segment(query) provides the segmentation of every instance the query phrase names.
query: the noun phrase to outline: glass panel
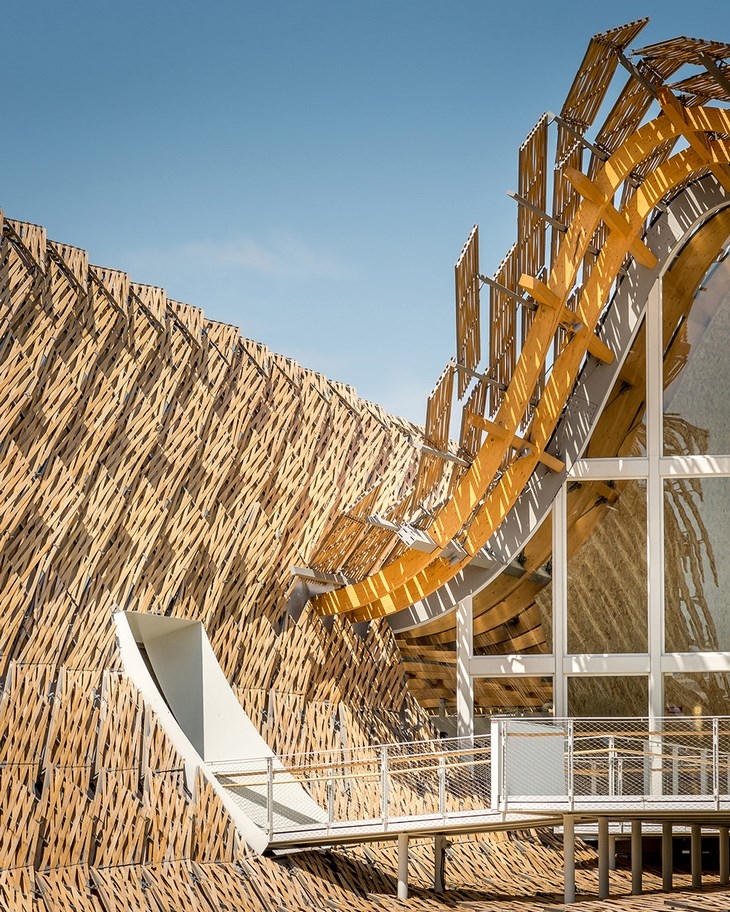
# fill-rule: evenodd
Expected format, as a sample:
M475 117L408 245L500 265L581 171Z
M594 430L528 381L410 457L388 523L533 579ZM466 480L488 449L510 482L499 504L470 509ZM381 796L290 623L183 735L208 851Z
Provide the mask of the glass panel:
M647 651L647 632L646 483L642 481L571 483L568 492L568 653L643 653Z
M583 457L587 458L628 457L645 455L646 437L645 414L646 389L645 324L643 320L642 323L592 435Z
M553 689L552 677L520 677L478 679L474 680L475 702L476 713L493 714L539 714L552 715Z
M672 479L664 482L666 651L671 652L730 650L730 613L727 609L727 594L730 590L730 478L706 478L700 479Z
M552 590L552 515L550 513L517 558L495 581L475 596L473 602L474 624L474 655L492 655L549 653L551 648Z
M723 258L706 271L707 257L706 248L715 253L721 247L716 238L717 231L727 220L723 221L718 217L690 243L665 278L663 292L664 371L664 450L666 454L726 454L730 453L730 367L727 344L730 337L730 258ZM727 228L719 239L725 244Z
M666 714L673 716L698 716L727 714L730 706L730 675L723 673L686 673L668 674L664 676Z
M648 678L644 676L582 676L568 678L568 712L569 716L624 717L646 716L648 709Z
M510 678L492 678L474 679L474 726L476 735L489 734L490 728L491 716L497 714L543 714L550 715L552 711L553 692L552 677L519 677ZM430 712L430 718L439 736L450 738L457 736L457 719L455 701L442 699L438 706L438 711L432 708Z

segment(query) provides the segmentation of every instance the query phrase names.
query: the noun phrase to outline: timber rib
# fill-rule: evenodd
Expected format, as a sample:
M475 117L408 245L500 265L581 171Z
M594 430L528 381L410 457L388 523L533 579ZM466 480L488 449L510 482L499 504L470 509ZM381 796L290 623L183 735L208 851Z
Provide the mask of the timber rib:
M572 169L567 176L583 196L546 282L526 275L519 280L539 305L494 424L504 430L488 433L472 464L457 483L449 501L441 508L427 532L441 548L462 535L468 556L453 563L438 559L439 550L429 553L410 551L360 582L316 597L313 603L320 614L347 614L355 622L394 613L429 595L456 575L485 544L526 486L565 406L586 353L596 348L595 326L628 254L649 269L657 262L641 239L645 221L662 198L712 163L713 172L722 173L730 154L727 142L709 137L730 133L730 113L722 108L701 107L681 110L681 116L662 114L627 138L599 168L592 180ZM602 222L609 232L592 271L579 294L574 314L580 329L571 336L557 358L531 421L530 451L509 455L556 334L566 322L565 312L582 263ZM691 137L690 145L656 168L642 184L642 192L633 194L620 212L610 202L633 170L671 138ZM666 110L675 111L672 103L663 99ZM604 348L599 350L605 358L613 355Z

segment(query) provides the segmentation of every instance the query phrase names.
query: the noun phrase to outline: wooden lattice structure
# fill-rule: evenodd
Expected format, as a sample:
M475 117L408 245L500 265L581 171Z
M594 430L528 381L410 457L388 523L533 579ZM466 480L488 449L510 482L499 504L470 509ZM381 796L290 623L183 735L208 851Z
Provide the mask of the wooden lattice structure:
M594 37L559 117L552 215L544 211L547 198L547 116L540 119L519 152L518 238L491 280L467 272L479 263L474 229L456 265L457 353L462 399L468 391L464 376L490 386L490 414L476 410L488 404L483 389L473 388L463 411L461 440L468 466L450 487L450 496L423 526L433 547L394 556L359 580L313 599L320 613L343 613L358 621L391 614L435 593L476 557L516 502L540 462L559 472L564 465L546 449L586 356L609 363L617 356L594 333L616 281L629 257L645 268L654 268L657 259L641 238L655 209L683 186L711 171L725 190L730 189L730 115L724 107L699 105L704 98L680 99L663 82L685 64L705 62L718 85L725 79L716 60L728 56L729 46L683 38L642 49L644 57L637 65L629 62L623 50L640 30L641 22ZM476 280L490 285L490 360L480 376L474 369ZM629 69L630 77L593 144L583 133L593 123L619 61ZM642 123L653 102L659 113ZM584 166L584 151L591 152Z
M231 689L271 747L280 754L433 736L426 712L453 685L453 632L446 620L397 642L383 617L439 584L475 553L500 518L485 493L514 499L545 452L556 407L569 393L545 367L548 354L572 376L586 353L610 358L592 334L613 278L627 257L649 259L640 239L646 220L671 190L709 169L727 187L728 117L712 100L726 98L727 45L681 39L646 48L591 147L579 138L591 128L621 57L644 23L640 21L593 38L557 123L557 174L551 188L547 161L549 117L542 117L519 152L519 193L518 239L482 297L477 230L472 232L456 267L457 347L430 397L425 428L416 427L283 356L114 269L93 266L83 250L47 239L44 228L3 217L0 247L0 496L0 907L16 910L68 910L369 909L386 907L396 860L390 847L305 854L286 862L251 856L205 778L187 781L183 762L153 712L122 671L112 614L124 609L202 621ZM517 870L526 894L563 888L556 878L558 850L549 834L514 841L464 838L451 847L460 879L450 898L481 902ZM503 579L486 595L475 625L486 647L540 650L545 641L537 583L528 573L520 588ZM538 532L525 556L525 571L538 571L549 551L549 536ZM455 390L463 405L460 441L450 441ZM306 605L307 585L341 587ZM700 71L664 88L683 66L699 63ZM402 810L418 807L418 794L405 791L397 797ZM437 899L416 890L413 907L434 908ZM416 847L413 864L426 886L425 855ZM664 113L644 123L656 90ZM482 306L488 307L488 342L481 345ZM630 437L631 427L614 430L618 447ZM544 697L538 681L528 698L539 705ZM366 629L353 627L352 620L371 619ZM542 216L552 195L552 220ZM501 697L484 691L480 703Z

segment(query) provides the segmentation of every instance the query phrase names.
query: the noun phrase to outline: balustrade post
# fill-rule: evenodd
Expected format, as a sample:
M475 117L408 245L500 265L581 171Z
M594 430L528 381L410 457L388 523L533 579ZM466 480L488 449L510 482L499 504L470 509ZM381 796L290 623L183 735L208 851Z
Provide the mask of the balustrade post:
M574 787L575 783L574 776L574 722L572 719L568 721L568 801L570 811L574 810L575 804L575 798Z
M266 757L267 779L267 835L272 839L274 828L274 807L273 756Z
M508 795L507 784L507 742L508 732L506 719L500 722L501 739L500 743L501 761L501 779L500 786L503 812L506 812L507 808Z
M617 787L617 794L622 797L623 794L624 777L623 772L623 758L618 758L618 764Z
M383 831L387 830L388 820L389 786L389 777L387 748L384 744L381 748L381 811Z
M609 797L613 797L616 792L616 761L615 740L615 736L611 735L608 739L608 762L609 766L608 773L608 791Z
M503 791L502 771L503 765L502 750L503 730L501 721L493 718L490 722L490 762L491 766L490 785L490 805L493 810L500 810Z
M662 733L658 736L652 734L649 741L650 747L650 769L649 796L658 797L663 794L664 746L665 739Z
M719 747L719 721L717 717L713 717L712 722L712 733L713 737L712 750L712 772L713 792L715 809L719 811L720 805L720 790Z
M327 784L328 796L328 832L331 827L334 820L335 789L334 786L334 769L331 765L328 771L328 780Z
M438 813L443 816L444 816L446 812L445 803L446 791L445 774L446 770L445 757L443 753L439 756L438 765Z

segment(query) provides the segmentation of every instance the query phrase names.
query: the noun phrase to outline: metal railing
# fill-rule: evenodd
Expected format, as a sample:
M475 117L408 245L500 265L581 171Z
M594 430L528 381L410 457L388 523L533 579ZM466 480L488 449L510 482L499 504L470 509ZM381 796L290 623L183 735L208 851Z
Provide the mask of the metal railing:
M730 717L671 717L650 723L647 719L571 719L494 717L489 736L401 743L211 764L216 776L247 815L264 830L271 839L371 826L386 834L390 826L438 820L449 822L479 814L501 815L528 810L562 813L580 809L645 807L721 809L730 808Z
M242 809L273 838L278 834L364 823L378 823L385 833L393 820L418 817L448 816L489 807L491 766L490 735L471 738L389 744L306 754L298 754L252 760L230 761L211 764L220 783L233 793ZM313 808L322 809L318 816Z
M599 803L633 805L639 800L660 807L681 807L694 802L705 809L718 808L730 795L730 717L684 717L672 716L649 724L649 719L592 719L536 720L500 719L493 722L500 753L493 774L492 805L503 810L548 798L556 805L566 805L569 810Z

